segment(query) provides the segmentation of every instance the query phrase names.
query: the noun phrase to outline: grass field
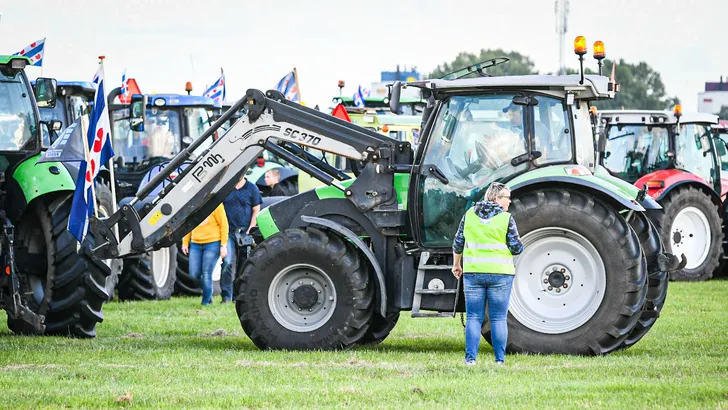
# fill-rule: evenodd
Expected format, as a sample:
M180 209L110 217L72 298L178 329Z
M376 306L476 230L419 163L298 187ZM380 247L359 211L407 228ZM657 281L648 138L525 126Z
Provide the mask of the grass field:
M53 337L15 337L4 326L0 331L0 408L86 407L91 408L127 407L238 408L310 408L319 407L392 408L415 407L440 408L685 408L728 409L728 280L699 283L671 283L666 308L652 331L632 349L603 357L585 357L508 355L506 367L492 366L492 348L483 341L478 367L463 367L464 341L460 319L412 319L405 313L389 338L378 347L340 352L275 352L258 350L243 333L232 305L217 305L201 310L198 298L180 298L162 302L110 303L104 307L105 321L99 326L97 339L81 340Z

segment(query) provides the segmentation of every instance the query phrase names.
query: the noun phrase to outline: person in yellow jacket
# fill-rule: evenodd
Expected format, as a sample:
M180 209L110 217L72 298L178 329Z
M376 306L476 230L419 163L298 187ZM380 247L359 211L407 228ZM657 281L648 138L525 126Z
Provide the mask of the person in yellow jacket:
M514 219L507 211L511 202L509 189L502 183L493 182L486 192L484 201L478 203L467 211L463 217L453 244L454 259L452 271L456 279L463 275L463 285L466 307L467 318L465 334L466 342L465 365L475 365L481 337L481 331L487 302L495 360L496 364L503 365L505 360L505 349L508 335L507 316L511 290L515 274L513 256L521 253L523 248Z
M227 254L227 245L229 230L228 221L222 203L201 223L183 238L182 250L185 255L189 255L189 274L193 278L202 282L202 305L210 305L212 301L213 284L212 275L218 258L225 258Z

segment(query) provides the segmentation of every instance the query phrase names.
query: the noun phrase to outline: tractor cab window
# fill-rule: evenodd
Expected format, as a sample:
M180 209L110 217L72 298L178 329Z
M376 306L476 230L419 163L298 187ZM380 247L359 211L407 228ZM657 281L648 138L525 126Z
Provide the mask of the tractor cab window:
M15 151L22 150L29 142L33 141L34 137L38 131L37 126L38 122L32 103L33 94L31 89L24 80L23 76L20 72L0 71L0 151Z
M49 122L53 120L61 121L61 130L65 129L69 124L66 124L66 104L64 98L59 98L56 100L56 104L54 108L39 108L40 117L42 121Z
M188 107L184 109L184 114L189 135L192 140L198 139L206 131L211 127L212 122L212 110L201 107ZM199 155L212 144L213 140L211 137L206 143L199 146L193 153L195 157Z
M537 166L561 162L569 162L573 159L572 150L572 136L574 133L569 124L569 116L562 100L549 97L537 96L538 103L534 108L534 150L541 152L542 156L534 160Z
M717 150L718 156L721 166L721 171L728 172L728 134L721 133L715 138L716 140L715 142Z
M710 184L713 184L715 180L714 173L714 164L712 156L709 151L712 149L710 140L711 136L709 128L699 124L684 124L680 126L680 131L676 139L675 149L676 157L676 167L692 173L698 176Z
M130 117L129 108L115 109L112 115L113 119L112 129L113 133L113 144L116 156L123 156L126 163L141 163L156 157L172 158L181 151L181 128L180 116L177 110L155 108L147 108L143 132L133 132L130 128Z
M90 109L88 109L89 105L88 100L82 96L74 95L69 98L70 118L71 123L85 114L90 115Z
M440 107L423 159L423 165L436 165L449 180L447 185L434 176L428 175L420 179L419 190L423 231L422 240L426 246L450 246L461 218L465 211L476 202L482 200L485 192L490 183L527 170L528 162L512 165L511 160L527 152L526 135L524 131L525 106L512 104L514 94L501 94L484 96L460 96L451 98Z
M630 125L610 126L607 133L607 142L605 148L604 166L616 176L633 184L640 178L648 173L667 168L670 162L667 153L669 149L669 134L667 128L662 126L649 126L641 124Z

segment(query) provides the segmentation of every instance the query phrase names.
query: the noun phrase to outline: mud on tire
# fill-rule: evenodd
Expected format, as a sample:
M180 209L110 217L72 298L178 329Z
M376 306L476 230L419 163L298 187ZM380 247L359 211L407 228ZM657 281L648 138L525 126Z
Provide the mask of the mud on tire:
M81 254L77 254L77 241L67 229L68 218L71 210L72 193L59 195L46 203L42 200L32 203L33 211L28 212L17 228L18 264L24 301L30 309L36 313L45 315L46 334L74 336L84 338L96 337L96 325L103 321L102 304L109 299L105 287L107 273L103 268L103 262L92 260L82 249ZM32 331L24 322L7 320L9 328L15 333L31 333ZM93 234L89 232L86 239L92 247L95 243Z
M636 325L645 302L647 273L646 264L637 235L616 211L593 197L569 189L545 189L520 195L513 201L510 211L514 217L526 249L516 260L517 271L511 296L508 318L509 341L507 347L508 352L555 354L598 355L610 353L619 347ZM555 293L558 276L552 274L554 267L560 272L562 267L569 278L571 286ZM485 338L490 342L490 323L485 321L482 331Z
M251 256L244 263L240 277L235 282L236 308L243 330L260 349L331 350L350 347L359 341L368 329L373 310L373 285L370 281L366 263L361 260L358 252L349 244L334 234L329 234L313 228L300 229L290 229L272 236L256 247ZM308 309L313 310L306 315Z
M690 252L691 245L699 250L707 249L703 260L697 266L688 258L688 264L684 269L670 273L669 279L677 281L701 281L710 279L722 259L723 251L722 241L724 237L717 205L713 203L708 195L698 189L689 187L676 188L659 202L664 210L648 211L648 215L660 234L666 251L680 257L682 253ZM700 213L704 216L709 228L708 238L710 242L705 248L694 242L694 236L698 231L689 231L676 232L674 225L679 213L687 208L693 209L689 214L693 215L692 220L696 221L701 220Z

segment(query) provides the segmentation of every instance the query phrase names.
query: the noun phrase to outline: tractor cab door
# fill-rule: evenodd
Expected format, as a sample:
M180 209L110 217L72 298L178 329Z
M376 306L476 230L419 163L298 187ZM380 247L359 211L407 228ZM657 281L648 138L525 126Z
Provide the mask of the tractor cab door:
M691 173L699 177L711 186L717 192L721 192L721 184L719 172L719 164L712 152L715 152L710 129L707 125L692 123L680 125L680 129L675 141L675 155L676 167Z
M454 96L440 102L426 145L419 155L418 162L422 165L420 174L413 176L410 203L414 203L418 212L413 212L412 226L419 241L425 248L443 248L451 246L461 219L467 209L483 199L486 190L493 181L504 182L532 168L555 163L569 162L573 160L573 151L568 110L562 100L549 96L504 93L478 96Z
M720 194L722 199L725 200L728 193L728 133L720 133L714 136L714 142L716 155L716 159L719 165L718 169L720 177L720 183L721 187Z

